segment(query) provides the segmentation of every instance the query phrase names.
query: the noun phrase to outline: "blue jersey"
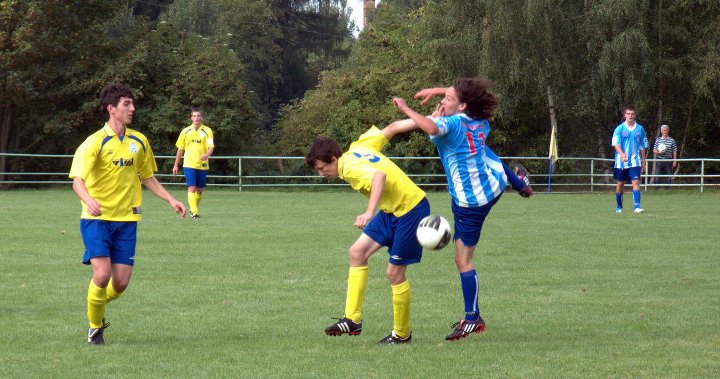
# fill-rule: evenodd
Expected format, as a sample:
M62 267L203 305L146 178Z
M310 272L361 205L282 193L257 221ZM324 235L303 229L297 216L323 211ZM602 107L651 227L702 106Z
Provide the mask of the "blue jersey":
M615 128L612 138L611 146L620 146L627 157L627 162L623 162L616 150L615 155L614 168L625 169L632 167L641 167L641 150L648 148L648 142L643 126L636 122L633 128L628 127L624 122Z
M439 128L439 133L430 137L437 149L448 180L448 190L455 203L462 207L478 207L489 203L502 194L507 184L507 178L501 161L485 143L490 131L490 126L487 120L475 120L463 114L457 114L452 116L442 117L434 121Z

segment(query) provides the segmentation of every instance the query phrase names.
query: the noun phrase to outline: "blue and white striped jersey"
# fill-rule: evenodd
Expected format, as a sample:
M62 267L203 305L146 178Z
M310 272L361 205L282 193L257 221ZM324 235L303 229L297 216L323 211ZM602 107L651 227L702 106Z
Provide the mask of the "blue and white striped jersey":
M437 149L448 180L448 190L455 203L462 207L479 207L492 201L503 192L507 184L507 178L501 161L491 149L486 146L485 141L490 131L490 126L487 120L475 120L462 113L450 116L442 117L434 121L440 130L438 134L430 137Z
M648 147L648 141L643 127L639 123L635 123L634 127L630 128L624 122L615 128L612 138L611 146L620 146L627 157L627 162L623 162L618 153L615 152L614 168L624 169L632 167L641 167L641 157L640 152Z

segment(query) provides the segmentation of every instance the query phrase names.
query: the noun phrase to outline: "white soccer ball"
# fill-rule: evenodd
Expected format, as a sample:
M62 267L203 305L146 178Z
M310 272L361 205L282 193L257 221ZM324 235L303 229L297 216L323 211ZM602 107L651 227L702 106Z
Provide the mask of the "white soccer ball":
M442 249L450 242L452 235L450 225L446 219L438 215L431 215L422 219L418 226L416 233L417 238L420 245L427 249L436 250Z
M660 153L664 152L667 148L667 147L664 143L660 143L657 148L657 149Z

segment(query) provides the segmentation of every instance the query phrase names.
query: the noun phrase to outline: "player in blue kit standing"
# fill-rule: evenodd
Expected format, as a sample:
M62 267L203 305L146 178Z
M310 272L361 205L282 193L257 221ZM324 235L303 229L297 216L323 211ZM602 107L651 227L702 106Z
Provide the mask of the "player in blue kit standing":
M649 146L644 129L640 124L636 122L636 110L631 104L624 109L625 121L616 127L613 134L611 144L615 150L614 169L613 177L617 180L616 189L616 213L621 213L623 209L623 196L625 183L632 183L633 189L633 193L634 213L641 213L644 211L641 207L640 177L646 166L646 155L645 150Z
M455 262L459 273L464 300L465 318L452 325L453 330L446 336L446 340L459 340L471 334L484 331L485 323L481 316L478 304L479 282L473 261L474 252L479 239L484 221L493 206L498 202L508 182L525 198L534 194L527 178L527 172L512 172L485 143L491 129L489 122L498 103L497 97L488 90L492 82L477 78L460 78L450 88L430 88L419 91L414 97L423 98L422 105L434 96L445 95L433 117L425 117L408 107L404 100L399 98L393 99L394 104L428 135L437 149L448 180L448 190L452 199L451 205L454 217Z

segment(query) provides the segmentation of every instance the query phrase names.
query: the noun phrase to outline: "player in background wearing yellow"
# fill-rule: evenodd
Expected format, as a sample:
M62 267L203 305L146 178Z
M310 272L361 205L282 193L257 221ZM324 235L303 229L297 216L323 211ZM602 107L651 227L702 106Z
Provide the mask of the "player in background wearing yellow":
M324 137L317 137L305 159L308 166L314 169L322 176L328 179L340 178L368 198L367 210L355 218L354 226L363 232L349 249L350 266L347 284L347 292L344 316L324 330L327 335L337 336L342 334L359 335L362 330L362 315L364 295L368 282L368 258L383 246L389 247L389 262L385 272L391 286L394 321L392 332L378 343L391 345L410 342L412 338L410 319L411 288L405 273L408 265L420 262L423 251L416 238L416 227L422 219L430 214L430 207L423 191L413 183L403 171L380 152L393 136L414 128L414 122L398 121L381 130L373 126L350 145L345 153L334 140Z
M129 128L135 109L131 88L121 84L109 84L103 88L100 98L100 107L109 119L102 128L87 138L75 152L69 175L73 180L73 189L82 202L80 229L85 247L83 263L92 266L93 272L87 295L87 314L89 321L88 344L104 344L103 331L109 325L104 318L106 303L118 298L128 286L133 269L137 234L137 222L141 220L142 210L142 194L141 183L154 194L168 203L184 219L186 211L185 206L170 195L154 176L157 167L151 147L146 137L138 131Z
M191 118L192 124L181 131L176 143L177 151L173 169L172 171L173 175L178 175L180 157L183 156L183 169L188 189L188 202L192 219L200 218L199 207L206 184L206 179L209 168L209 157L214 153L214 142L213 133L211 129L202 123L203 119L202 111L198 107L193 107L191 113Z

